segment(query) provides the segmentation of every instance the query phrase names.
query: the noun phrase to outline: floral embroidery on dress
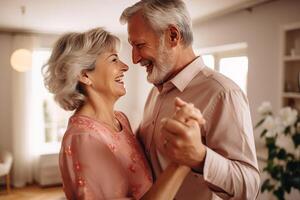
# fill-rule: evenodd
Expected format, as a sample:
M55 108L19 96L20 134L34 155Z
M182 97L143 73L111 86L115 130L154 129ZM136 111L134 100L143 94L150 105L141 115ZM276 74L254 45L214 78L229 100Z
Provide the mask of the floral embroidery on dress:
M116 145L114 144L108 144L109 149L114 153L117 151Z
M138 155L135 153L131 153L130 157L133 163L136 163L138 159Z
M79 162L75 162L75 163L74 167L76 171L80 171L81 169L81 164L80 166Z
M77 182L78 186L82 187L85 186L85 180L81 177L80 176L77 178Z
M114 140L119 141L120 139L120 138L119 134L115 132L111 132L104 127L98 126L96 125L94 121L88 118L83 118L86 116L76 116L76 115L70 118L70 123L74 126L78 127L79 128L90 130L96 133L101 132L109 132Z
M134 196L138 196L139 192L140 194L141 184L135 184L137 185L133 185L131 188L132 192Z
M70 118L70 124L72 124L74 126L85 129L90 130L96 132L106 131L105 130L105 129L95 125L95 123L89 119L85 119L83 115L83 117L81 116L74 116Z
M66 147L64 152L66 152L64 153L70 156L72 155L71 146L70 145Z
M137 172L136 171L136 166L135 168L134 164L132 164L129 166L129 170L133 173Z
M125 135L128 145L132 147L132 151L130 155L131 161L134 163L140 162L138 163L142 165L137 167L140 167L145 177L151 182L153 181L152 178L149 167L148 166L145 159L142 155L143 155L140 148L139 149L139 145L135 138L133 134L128 134L131 133L133 132L129 129L126 133ZM129 167L129 170L133 173L135 173L136 169L136 168L132 163ZM124 116L121 115L123 114L118 114L122 116L120 120L122 124L124 124L128 123Z

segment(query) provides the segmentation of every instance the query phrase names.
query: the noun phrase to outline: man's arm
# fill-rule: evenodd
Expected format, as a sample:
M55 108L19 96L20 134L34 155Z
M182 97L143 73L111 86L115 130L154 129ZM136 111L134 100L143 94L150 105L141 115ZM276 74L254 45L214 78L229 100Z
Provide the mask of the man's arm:
M170 119L163 126L164 131L162 135L172 141L168 148L163 148L163 151L175 162L189 164L189 166L203 174L204 179L213 192L222 198L245 199L255 199L258 193L260 181L256 157L251 118L247 101L243 94L239 91L230 91L221 93L212 104L210 111L205 117L207 119L205 141L205 145L202 142L200 136L197 138L196 134L200 135L200 131L199 127L189 125L183 126L182 120L175 123L170 123ZM182 118L188 118L190 112L181 112ZM177 137L169 137L174 135ZM205 150L203 150L203 146L205 146ZM184 120L190 123L189 120Z

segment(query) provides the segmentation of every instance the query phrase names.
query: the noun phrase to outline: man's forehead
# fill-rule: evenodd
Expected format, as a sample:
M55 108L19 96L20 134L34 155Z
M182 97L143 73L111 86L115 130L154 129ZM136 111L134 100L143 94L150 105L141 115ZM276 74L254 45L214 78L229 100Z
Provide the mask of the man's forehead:
M136 34L133 36L128 33L128 42L131 44L138 43L136 42L141 42L145 41L144 36L143 34Z
M144 29L143 25L136 27L132 27L132 28L131 30L129 26L128 29L128 39L129 43L137 42L138 41L145 40L145 39L147 36L147 31L144 31L147 29Z

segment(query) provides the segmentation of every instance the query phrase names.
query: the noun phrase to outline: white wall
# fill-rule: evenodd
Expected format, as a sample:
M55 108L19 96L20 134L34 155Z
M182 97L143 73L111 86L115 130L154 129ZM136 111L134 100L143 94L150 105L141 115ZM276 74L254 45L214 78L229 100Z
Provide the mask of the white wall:
M300 22L300 1L296 0L279 0L271 3L254 8L252 12L244 11L223 16L206 22L194 24L195 47L199 48L203 48L223 45L244 42L248 43L248 50L247 52L249 61L248 82L248 88L247 88L253 123L254 124L258 121L259 117L257 113L257 108L262 102L267 100L271 102L276 111L280 106L280 68L280 26L289 23ZM256 144L258 155L264 155L263 143L257 139ZM269 199L269 197L261 195L259 199ZM260 168L264 162L260 161ZM288 199L294 199L293 196Z
M120 52L120 56L121 60L129 66L129 69L127 73L125 73L126 95L120 98L121 99L117 102L116 109L122 111L126 114L130 121L133 130L137 129L138 126L142 117L144 105L147 97L152 85L147 82L146 76L146 72L145 68L140 66L141 65L136 65L132 63L131 54L131 47L128 42L127 35L119 35L122 42L122 47Z
M0 149L5 149L11 151L12 151L12 140L11 115L12 99L11 90L12 88L11 83L12 69L10 66L10 57L12 45L12 35L8 34L0 34L0 100L1 98L0 105Z

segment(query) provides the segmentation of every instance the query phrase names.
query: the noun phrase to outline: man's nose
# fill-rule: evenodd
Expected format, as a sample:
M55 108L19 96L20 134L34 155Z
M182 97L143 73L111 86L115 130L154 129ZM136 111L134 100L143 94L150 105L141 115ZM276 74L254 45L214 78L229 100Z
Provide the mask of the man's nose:
M136 64L140 62L141 58L140 54L137 49L133 47L132 52L132 60L134 64Z

